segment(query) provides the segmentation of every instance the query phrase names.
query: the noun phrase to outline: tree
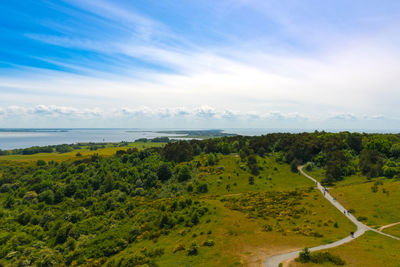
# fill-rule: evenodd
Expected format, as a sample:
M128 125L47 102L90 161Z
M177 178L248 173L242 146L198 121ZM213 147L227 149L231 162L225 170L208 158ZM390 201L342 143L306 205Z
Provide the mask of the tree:
M160 166L157 171L157 175L159 180L164 181L162 182L169 180L172 176L172 172L168 164L166 163L165 163L161 165Z
M298 167L298 163L297 160L294 159L291 163L290 165L291 169L292 172L296 173L298 172L297 165Z
M185 165L183 166L179 169L178 176L178 181L181 182L186 181L192 178L190 177L192 176L190 168L186 165Z
M104 179L104 186L105 192L109 192L113 190L114 179L111 173L109 172L108 171Z
M179 142L169 143L163 147L163 151L162 149L162 154L166 160L178 162L189 161L193 159L194 153L192 146L188 142L184 141L177 141Z
M53 204L54 202L54 194L52 190L47 190L45 191L40 194L39 195L38 200L39 198L39 201L43 202L43 201L47 204Z
M365 149L370 150L375 150L383 154L388 156L392 145L391 146L391 142L386 138L382 136L373 136L365 145Z
M400 143L395 143L397 144L393 144L391 147L390 151L390 155L397 158L400 157Z
M210 153L208 154L207 155L207 165L212 166L216 163L216 157L214 153Z
M384 159L383 155L379 152L375 150L363 150L360 155L359 166L361 172L369 178L376 177L380 175L381 176Z

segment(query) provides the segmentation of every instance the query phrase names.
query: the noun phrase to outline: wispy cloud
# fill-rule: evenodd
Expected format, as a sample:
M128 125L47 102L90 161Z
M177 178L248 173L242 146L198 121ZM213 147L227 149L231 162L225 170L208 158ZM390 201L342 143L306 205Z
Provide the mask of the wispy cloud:
M185 119L227 121L241 120L250 126L261 125L266 122L305 123L312 121L328 121L335 123L357 121L386 121L400 113L397 101L400 97L399 82L400 41L399 34L398 4L391 2L392 10L386 8L375 10L371 3L364 4L356 0L341 7L336 3L307 0L305 4L281 1L231 1L187 3L182 7L175 3L148 2L152 9L121 1L93 1L74 0L53 3L51 7L58 14L30 21L41 25L21 32L21 39L33 50L25 51L24 60L9 60L13 65L0 74L0 106L16 106L14 111L8 107L0 111L1 116L10 118L22 112L32 116L73 118L79 120L90 118L156 118L160 120L175 120L185 126ZM202 17L191 18L190 14L179 14L179 8L198 11ZM44 8L48 8L49 3L38 1ZM343 21L338 20L338 14L343 16Z

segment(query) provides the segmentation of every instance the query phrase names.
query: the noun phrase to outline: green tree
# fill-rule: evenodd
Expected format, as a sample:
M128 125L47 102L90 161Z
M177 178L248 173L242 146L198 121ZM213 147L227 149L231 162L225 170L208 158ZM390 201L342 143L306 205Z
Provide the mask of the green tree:
M159 180L163 181L167 181L168 180L172 177L172 173L171 169L167 163L161 164L157 171L157 175Z
M384 159L383 155L379 152L375 150L363 150L360 155L359 163L359 167L362 173L363 174L367 176L369 178L376 177L380 175L381 176Z
M53 204L54 202L54 194L52 190L47 190L39 194L39 198L38 196L39 201L43 202L43 201L47 204Z
M186 181L190 179L191 179L192 175L190 168L186 165L184 165L179 169L178 176L178 181L181 182Z

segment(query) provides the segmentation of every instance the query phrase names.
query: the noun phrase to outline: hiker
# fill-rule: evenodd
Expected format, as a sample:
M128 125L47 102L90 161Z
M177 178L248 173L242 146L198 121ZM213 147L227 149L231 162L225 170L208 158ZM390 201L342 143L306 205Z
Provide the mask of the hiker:
M346 210L344 210L344 214L346 215Z
M351 237L354 238L354 232L351 232Z

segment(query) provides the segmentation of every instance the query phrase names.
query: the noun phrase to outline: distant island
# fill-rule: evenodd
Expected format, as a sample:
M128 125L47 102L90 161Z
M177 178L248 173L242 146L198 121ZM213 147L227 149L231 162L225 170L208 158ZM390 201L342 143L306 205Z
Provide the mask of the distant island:
M211 129L209 130L180 130L162 131L158 131L155 133L170 134L174 134L185 135L185 137L198 138L207 138L220 137L233 136L237 136L237 134L227 133L226 134L223 130L217 129Z

